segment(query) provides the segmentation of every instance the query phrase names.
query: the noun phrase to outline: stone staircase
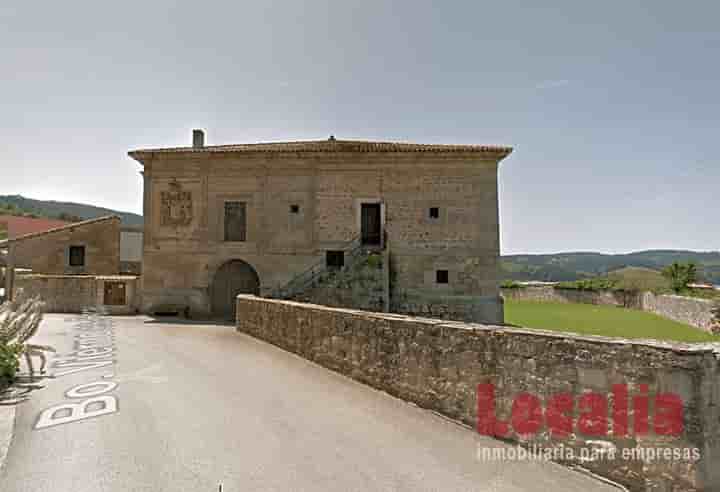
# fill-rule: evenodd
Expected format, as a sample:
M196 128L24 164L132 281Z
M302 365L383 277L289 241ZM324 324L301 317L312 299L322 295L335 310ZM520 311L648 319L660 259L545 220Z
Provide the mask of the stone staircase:
M345 249L343 268L328 268L324 259L295 277L288 283L272 292L269 297L339 307L377 311L387 311L389 300L389 254L388 249L371 248L361 245L359 239L353 240Z

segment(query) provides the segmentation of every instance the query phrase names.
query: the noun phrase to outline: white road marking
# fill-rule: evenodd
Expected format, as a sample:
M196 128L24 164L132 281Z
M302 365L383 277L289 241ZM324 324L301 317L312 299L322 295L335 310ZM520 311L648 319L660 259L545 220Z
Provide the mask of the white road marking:
M52 366L57 369L53 376L58 377L108 366L115 364L115 356L114 338L111 320L92 314L83 316L75 327L78 331L75 336L75 351L53 361ZM70 399L87 398L82 401L62 403L48 408L41 412L35 425L36 430L79 421L118 412L118 400L116 396L106 394L118 388L118 382L101 379L75 386L66 391L65 396ZM103 375L103 379L113 377L114 373Z
M116 412L118 407L116 396L109 396L100 396L91 398L78 403L65 403L48 408L41 413L35 426L36 430L59 425L70 423L89 418L96 417Z

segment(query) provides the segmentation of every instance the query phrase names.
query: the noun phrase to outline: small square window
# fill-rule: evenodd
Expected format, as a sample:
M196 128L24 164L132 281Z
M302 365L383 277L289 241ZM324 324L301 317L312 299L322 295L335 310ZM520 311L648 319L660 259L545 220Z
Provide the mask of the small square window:
M437 207L433 207L429 208L429 217L433 219L438 219L439 217L439 208Z
M290 204L290 213L294 214L298 214L300 210L300 206L296 204L292 204L291 206Z
M436 273L436 283L439 284L448 284L449 282L449 274L448 270L437 270Z
M342 268L344 265L344 251L326 251L326 266L329 268Z
M85 265L85 246L70 246L69 251L69 265L73 267L81 267Z

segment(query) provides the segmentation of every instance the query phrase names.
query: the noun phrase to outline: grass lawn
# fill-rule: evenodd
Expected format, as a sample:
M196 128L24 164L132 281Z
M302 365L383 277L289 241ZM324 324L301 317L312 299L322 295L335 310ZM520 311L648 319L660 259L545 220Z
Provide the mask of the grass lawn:
M693 327L664 318L651 313L609 306L600 306L585 304L575 304L543 303L527 301L517 301L505 300L505 319L506 323L523 327L601 336L630 338L645 338L691 342L720 341L720 336L713 336Z

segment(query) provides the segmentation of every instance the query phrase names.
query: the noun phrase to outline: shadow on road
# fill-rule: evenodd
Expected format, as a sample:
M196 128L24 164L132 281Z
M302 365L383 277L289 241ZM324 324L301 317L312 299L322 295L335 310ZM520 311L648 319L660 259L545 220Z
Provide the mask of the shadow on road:
M159 317L153 317L149 320L145 321L146 324L169 324L192 325L209 325L235 327L233 320L219 319L189 319L181 317L171 316L161 316Z
M7 406L14 405L26 401L31 393L36 390L44 388L44 385L40 384L39 382L45 379L51 379L55 377L51 375L36 375L32 376L28 375L18 375L15 381L11 386L0 392L0 406Z

